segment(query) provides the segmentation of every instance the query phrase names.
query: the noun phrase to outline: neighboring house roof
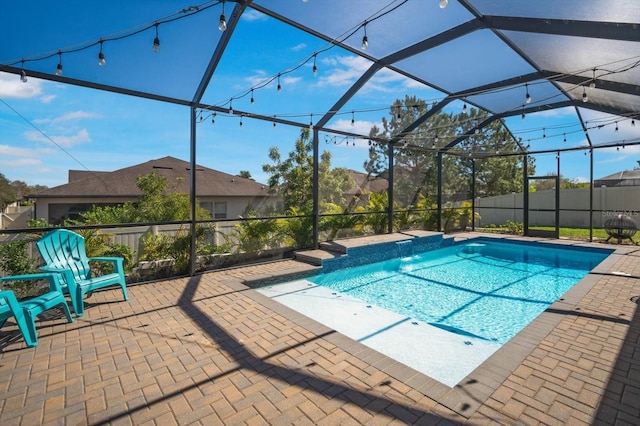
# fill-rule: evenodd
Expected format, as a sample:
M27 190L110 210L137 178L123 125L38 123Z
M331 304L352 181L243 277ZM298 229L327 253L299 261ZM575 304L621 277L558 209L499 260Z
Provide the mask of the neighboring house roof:
M33 198L47 198L98 197L102 198L125 197L137 197L143 194L136 184L136 178L155 172L167 178L169 187L181 192L189 193L189 185L190 163L173 157L168 156L111 172L99 172L69 171L69 183L44 190L29 196ZM223 197L258 196L263 197L269 195L268 186L249 179L228 174L201 166L196 167L196 196L201 197Z
M346 192L347 195L355 196L364 193L377 193L386 191L388 188L388 181L383 178L356 171L351 169L347 169L351 178L354 180L355 184L353 188Z
M594 187L607 186L640 186L640 170L624 170L602 178L594 180Z

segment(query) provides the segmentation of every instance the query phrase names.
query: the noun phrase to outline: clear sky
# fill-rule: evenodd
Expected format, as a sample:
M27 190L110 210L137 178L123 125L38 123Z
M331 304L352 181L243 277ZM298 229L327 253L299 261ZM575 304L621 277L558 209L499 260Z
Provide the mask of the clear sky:
M189 109L185 107L32 78L23 84L17 75L0 73L0 171L6 178L50 187L66 183L69 169L110 171L166 156L173 156L188 161L190 136ZM242 19L204 96L203 102L223 106L230 99L282 72L300 64L314 52L325 47L326 43L250 10ZM317 58L318 74L314 76L309 61L297 71L281 76L282 91L278 92L274 81L254 93L255 103L250 104L250 95L232 102L235 108L306 123L316 120L331 107L370 65L367 60L335 47ZM240 117L219 114L212 125L210 116L197 125L197 162L201 165L232 174L248 170L257 181L267 182L261 166L268 161L269 146L278 146L285 156L291 149L300 129L244 118L240 127ZM414 95L431 103L440 101L444 96L437 91L414 83L391 71L381 71L342 110L329 126L364 135L388 113L388 106L396 99ZM545 141L561 141L566 137L568 146L582 145L585 139L572 110L557 110L529 116L524 121L519 116L506 120L515 135L543 150ZM320 134L321 150L332 151L332 165L360 170L367 158L368 148L366 140L351 140ZM640 156L637 147L602 150L596 152L594 179L636 166ZM583 118L594 123L607 122L603 128L593 131L599 142L640 139L640 123L634 127L629 120L620 121L615 132L614 118L582 109ZM562 154L562 175L575 180L589 180L589 162L582 151ZM152 54L148 33L136 46L144 43L146 55L161 55L172 50L171 35L180 36L177 30L161 32L162 45L160 53ZM91 58L96 73L113 73L120 62L114 47L106 51L107 65L99 67L92 51ZM536 157L538 175L555 172L555 153ZM87 22L75 43L81 43L105 36ZM179 81L167 81L165 75L150 73L146 78L165 79L152 82L179 88ZM41 51L15 54L5 59L0 52L0 62L40 54ZM463 104L453 101L444 112L459 112ZM158 16L146 16L139 11L139 25L152 21ZM43 51L55 51L68 46L52 44L40 47ZM66 61L64 75L73 77L73 67ZM118 45L118 49L127 49L126 40Z

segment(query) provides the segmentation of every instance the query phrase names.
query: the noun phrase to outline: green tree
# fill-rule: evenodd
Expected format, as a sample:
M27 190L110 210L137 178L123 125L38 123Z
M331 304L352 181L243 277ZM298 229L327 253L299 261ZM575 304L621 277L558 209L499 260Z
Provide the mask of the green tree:
M241 170L238 175L240 177L252 180L254 180L252 177L250 172L245 170Z
M394 146L394 200L404 206L417 206L421 196L434 200L437 192L437 151L444 152L442 158L443 194L452 197L457 194L466 199L470 190L472 161L475 161L476 175L476 193L492 195L514 191L522 188L522 158L518 156L493 158L480 160L471 158L495 152L514 152L518 146L499 120L495 121L477 133L473 133L455 146L449 146L458 136L468 131L487 118L487 114L471 107L468 113L461 112L457 114L441 112L435 114L410 133L403 134L404 130L427 112L429 107L425 101L408 96L403 100L396 100L389 108L389 118L383 116L381 128L374 126L369 133L372 140L398 139ZM365 169L371 174L388 177L388 145L384 143L372 143ZM463 153L473 152L473 157L458 154ZM529 171L535 170L531 159Z
M17 200L15 188L11 185L8 179L0 172L0 212L3 212L6 206L11 203Z
M310 212L311 208L313 184L313 148L309 130L306 128L301 130L300 136L295 143L295 149L289 153L287 157L283 159L277 147L271 147L269 151L269 159L274 163L262 165L263 171L270 175L268 180L270 191L282 196L285 211ZM318 167L320 184L319 193L320 201L345 205L344 193L353 187L354 183L346 168L331 168L331 153L325 150L321 155Z

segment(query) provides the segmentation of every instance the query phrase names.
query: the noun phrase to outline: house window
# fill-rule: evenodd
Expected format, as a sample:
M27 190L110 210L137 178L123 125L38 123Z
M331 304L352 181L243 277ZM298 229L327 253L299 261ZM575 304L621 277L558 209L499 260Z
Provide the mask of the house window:
M226 219L227 217L227 203L225 202L215 202L214 205L214 219Z

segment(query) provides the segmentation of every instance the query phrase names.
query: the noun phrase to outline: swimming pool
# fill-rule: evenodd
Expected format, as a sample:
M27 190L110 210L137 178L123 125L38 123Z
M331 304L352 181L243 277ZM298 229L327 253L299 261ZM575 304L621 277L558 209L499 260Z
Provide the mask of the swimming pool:
M307 279L265 287L259 290L264 294L450 386L454 385L515 335L609 255L612 251L589 248L568 248L557 245L500 241L493 239L478 238L470 241L405 257L322 273Z

